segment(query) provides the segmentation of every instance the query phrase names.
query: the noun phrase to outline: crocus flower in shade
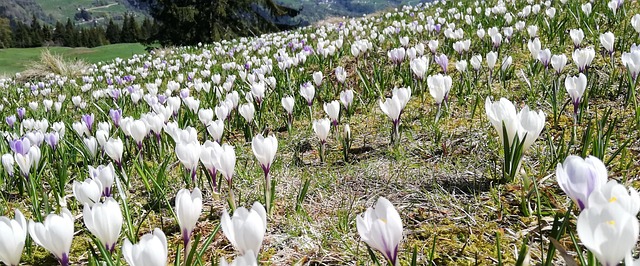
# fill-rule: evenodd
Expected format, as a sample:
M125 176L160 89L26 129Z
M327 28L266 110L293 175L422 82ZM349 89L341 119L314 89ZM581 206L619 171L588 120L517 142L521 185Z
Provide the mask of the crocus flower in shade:
M26 109L22 107L18 107L20 108L17 108L16 112L18 116L19 121L22 121L23 120L26 113Z
M9 153L2 155L2 164L4 169L9 176L13 176L14 174L14 165L15 161L13 156Z
M139 149L142 149L142 143L144 139L148 134L150 130L147 126L145 122L141 120L135 120L126 124L127 128L127 130L135 141Z
M551 58L551 65L558 75L560 74L566 65L567 61L567 57L563 54L559 54L561 55L553 55Z
M636 32L639 33L640 33L640 14L636 14L632 17L631 22L631 24Z
M323 77L323 73L319 71L317 71L312 74L315 85L319 87L320 86L322 85Z
M17 139L9 142L10 149L15 153L18 154L27 155L31 146L31 141L27 138L23 138L21 139Z
M417 78L417 79L422 80L428 69L429 65L429 61L427 57L423 56L421 57L415 58L410 61L410 67L413 73Z
M338 82L343 83L346 81L347 76L347 72L343 67L339 66L335 68L334 73Z
M626 52L622 54L621 59L622 63L627 69L631 75L632 80L635 82L637 79L638 75L640 72L640 51L638 50L633 50L632 48L632 51L627 53Z
M447 97L452 85L452 80L450 76L446 76L441 74L433 75L427 78L427 84L429 88L429 91L432 97L434 97L436 104L440 105L444 101L446 101Z
M250 89L251 87L251 93L252 93L255 100L258 105L260 107L265 96L265 94L266 88L264 83L262 82L257 82L252 84L251 83Z
M191 193L188 189L181 189L177 194L175 201L175 208L182 234L185 251L186 252L190 240L190 236L194 229L202 211L202 195L200 190L196 186Z
M83 122L74 122L73 124L72 122L72 127L77 134L81 137L86 136L90 136L91 134L86 127Z
M223 258L220 259L220 266L258 266L256 258L258 256L254 254L253 251L249 250L244 255L236 257L233 261L233 262L229 263Z
M229 117L231 110L231 108L224 103L221 103L221 104L215 107L215 114L217 119L220 120L224 121L225 120Z
M400 65L403 61L405 57L406 52L404 48L400 47L401 48L396 48L389 51L388 52L388 57L391 62L397 65Z
M592 10L592 6L590 2L588 2L586 3L581 5L581 9L585 15L586 16L588 17L591 14Z
M572 53L572 58L577 67L579 71L579 72L583 73L591 64L595 56L595 52L593 48L591 47L587 47L589 48L577 49Z
M630 214L636 216L640 210L640 194L631 186L628 190L621 184L620 184L615 180L611 180L598 189L594 190L588 198L589 206L597 206L611 204L617 204Z
M537 112L530 110L528 106L526 106L519 112L518 116L520 124L518 135L522 142L524 141L523 147L523 151L526 151L535 141L537 139L544 128L546 118L545 114L541 110Z
M306 82L300 86L300 95L306 100L308 105L310 106L313 104L313 100L315 95L315 89L313 85L309 82Z
M287 124L290 128L293 121L293 114L294 102L294 98L291 96L286 96L281 99L281 104L285 110L287 114Z
M246 255L249 251L256 255L259 253L266 230L267 222L266 218L267 216L265 208L259 203L255 202L252 206L251 210L241 207L235 210L232 217L229 216L228 212L224 209L221 219L221 227L224 234L229 241L241 254Z
M84 205L92 206L99 201L103 191L102 184L98 180L90 178L86 178L83 182L74 181L72 188L75 197L77 201Z
M14 123L16 122L16 118L15 115L11 115L11 116L6 117L5 122L6 120L7 125L9 125L9 127L13 128Z
M98 143L96 138L92 136L91 136L87 138L83 138L83 142L87 152L88 157L92 159L96 158L96 157L98 153Z
M314 121L312 126L314 131L320 140L322 144L326 143L330 129L330 127L331 123L329 119L325 118L317 120Z
M208 123L207 127L207 131L214 141L218 143L221 143L223 134L224 132L224 121L219 119L218 120L212 121Z
M381 252L390 263L392 265L397 265L398 261L398 252L399 244L402 239L403 228L402 221L399 214L392 204L385 197L380 197L373 208L369 207L365 213L356 217L357 231L364 242L370 247Z
M504 142L504 137L508 137L509 145L513 144L514 137L518 134L519 141L525 141L523 151L527 149L537 138L543 129L545 121L545 116L542 111L536 112L529 110L528 106L525 106L518 114L512 102L502 97L499 101L493 102L487 96L485 103L485 110L490 121L500 136L500 143ZM507 136L503 136L503 123L506 128ZM524 139L526 134L526 141Z
M513 60L512 56L506 56L503 60L500 68L502 72L508 71L506 70L512 65L513 61Z
M234 147L229 145L225 143L221 147L217 152L217 160L214 161L215 168L217 169L226 180L229 187L228 191L229 195L228 200L230 204L232 209L235 209L235 197L233 191L233 177L235 169L236 157Z
M565 80L565 87L572 100L574 108L574 115L577 115L580 102L583 95L586 89L587 83L587 78L583 73L579 73L578 76L567 76Z
M265 138L261 134L257 134L251 141L251 148L254 154L260 163L260 165L264 174L264 197L267 207L267 211L271 211L272 191L271 192L273 185L269 173L271 169L271 165L276 156L276 152L278 151L278 141L274 135Z
M252 140L252 150L255 156L258 160L261 166L266 177L268 176L271 166L275 158L278 146L278 142L275 136L271 135L265 138L262 134L257 134Z
M577 229L578 235L581 241L595 256L602 265L607 266L614 266L619 264L632 250L635 246L638 239L639 229L638 219L634 215L630 214L617 204L607 204L601 205L591 206L580 213L577 223Z
M125 239L122 249L122 254L128 264L132 266L144 266L167 265L168 247L165 234L159 228L155 228L152 233L145 234L135 246L127 239Z
M494 49L498 49L500 47L503 38L501 33L497 32L490 36L490 38L492 42Z
M213 120L214 113L212 109L207 109L203 108L198 111L198 117L201 123L205 125L206 125Z
M403 109L403 103L398 95L394 95L390 98L386 98L384 102L380 100L379 104L382 111L384 113L391 119L393 124L392 133L392 142L395 143L399 137L399 132L400 116Z
M539 54L542 49L541 48L541 43L538 37L534 39L529 41L527 45L529 51L531 56L533 60L537 59Z
M15 266L19 265L22 253L25 243L28 229L27 227L27 223L23 214L17 209L15 209L15 215L13 220L3 216L0 217L0 235L2 236L0 239L0 261L9 266Z
M614 16L616 15L617 11L621 6L624 1L622 0L610 0L607 5L609 9L613 12Z
M47 133L45 136L45 142L54 150L56 149L60 138L58 132L50 132L52 133Z
M571 38L575 49L579 48L584 38L584 32L581 30L583 29L571 29L569 32Z
M124 149L122 140L119 138L109 138L109 140L105 143L104 148L105 153L114 161L115 161L119 168L122 168L122 157Z
M200 157L201 147L200 143L195 142L183 143L176 143L175 153L179 160L188 171L195 185L195 180L197 172L197 168Z
M486 59L487 67L491 73L495 67L498 57L498 53L494 51L491 51L485 55Z
M615 38L614 34L610 32L607 32L599 36L599 38L600 42L604 49L610 54L612 54L614 51L614 44Z
M447 72L448 64L448 59L446 55L447 54L441 54L438 56L434 56L434 60L442 69L443 73L445 73Z
M200 160L211 176L211 180L213 185L214 191L218 192L217 181L217 171L216 166L218 159L219 154L222 153L222 147L218 143L207 140L202 146L200 156Z
M216 164L216 169L221 172L221 173L230 184L233 177L234 173L236 158L234 147L225 143L222 146L222 153L218 155L218 160Z
M293 113L294 102L294 98L291 96L286 96L281 99L281 103L288 115L292 115Z
M328 103L325 103L323 106L324 110L331 120L332 124L334 127L338 125L338 122L340 114L340 102L336 100L333 101Z
M61 266L65 266L69 265L69 254L72 242L74 231L74 218L67 208L63 208L60 215L54 214L49 214L45 219L44 223L37 223L31 220L29 222L28 227L29 233L34 242L44 248L55 256L58 260Z
M589 197L595 190L599 190L607 181L607 170L605 166L597 157L588 156L585 160L578 156L569 155L562 164L558 163L556 170L556 178L560 187L578 206L582 210L583 210L589 207Z
M548 49L542 49L544 50L540 50L540 51L537 58L542 64L545 68L546 69L548 69L549 65L551 62L552 55L550 50Z
M439 45L439 41L437 40L430 40L427 44L431 52L431 53L435 54Z
M25 149L27 149L26 155L18 152L14 153L14 159L20 170L23 175L28 178L31 168L36 168L37 169L41 156L40 150L37 146L33 146ZM21 142L25 144L25 141ZM24 139L27 141L29 139Z
M239 108L239 112L243 118L248 122L246 123L250 123L253 121L255 112L255 108L253 104L249 103L245 103L247 104L242 104Z
M400 102L401 106L401 112L402 112L408 103L410 99L411 95L411 88L407 87L403 87L399 88L395 88L391 91L393 96L397 96Z
M83 114L81 120L86 127L88 131L88 132L92 132L92 128L94 121L94 114L85 114L84 116Z
M473 55L470 60L470 62L473 68L476 72L480 70L482 67L482 56L480 55Z
M115 170L112 163L107 164L109 165L100 165L94 168L93 166L89 165L88 168L89 172L89 176L93 179L98 181L102 187L102 196L107 197L111 197L112 186L113 186L116 175Z
M400 115L400 114L402 110L402 104L397 96L393 95L392 98L386 98L385 102L381 101L379 103L380 107L384 114L385 113L393 122L394 126L399 123Z
M108 251L112 253L115 249L115 246L118 241L119 234L120 234L123 222L123 216L119 204L112 198L107 198L104 203L97 203L92 206L86 205L84 206L83 215L84 222L89 231L98 238Z
M350 89L348 89L341 92L340 93L340 101L346 110L348 111L350 106L352 105L354 98L354 91Z

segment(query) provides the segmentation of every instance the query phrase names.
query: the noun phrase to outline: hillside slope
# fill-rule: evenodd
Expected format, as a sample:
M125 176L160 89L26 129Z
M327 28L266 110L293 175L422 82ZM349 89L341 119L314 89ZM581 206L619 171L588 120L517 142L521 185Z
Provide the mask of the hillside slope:
M138 17L143 17L148 15L149 6L143 1L137 0L21 0L7 1L0 1L0 17L14 18L19 21L30 22L33 14L39 19L48 23L53 23L57 20L62 21L69 19L79 24L90 22L101 24L105 23L111 18L119 22L122 18L122 14L126 12L134 14ZM278 0L279 3L296 8L302 9L301 14L295 19L303 24L312 23L331 17L355 17L386 9L410 4L414 5L423 2L430 2L426 0L323 0L319 1L313 0Z

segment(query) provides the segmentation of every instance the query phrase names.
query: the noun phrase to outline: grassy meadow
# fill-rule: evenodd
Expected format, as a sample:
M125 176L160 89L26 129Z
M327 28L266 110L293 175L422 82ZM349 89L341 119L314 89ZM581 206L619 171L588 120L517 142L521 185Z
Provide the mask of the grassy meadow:
M12 75L26 69L30 62L39 60L42 49L49 49L52 53L61 55L65 58L72 60L83 60L90 64L107 61L117 58L128 58L135 54L145 53L145 45L137 44L118 44L108 45L92 48L87 48L81 47L77 48L63 47L35 48L16 48L0 49L0 75Z

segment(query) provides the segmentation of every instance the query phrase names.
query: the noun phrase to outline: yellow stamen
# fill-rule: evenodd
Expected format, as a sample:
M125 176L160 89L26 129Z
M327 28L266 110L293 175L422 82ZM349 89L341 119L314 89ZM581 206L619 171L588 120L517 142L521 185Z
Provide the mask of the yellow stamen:
M609 202L612 203L617 201L617 198L614 196L610 198Z
M613 226L614 224L615 226L615 221L613 220L611 220L607 222L608 224Z

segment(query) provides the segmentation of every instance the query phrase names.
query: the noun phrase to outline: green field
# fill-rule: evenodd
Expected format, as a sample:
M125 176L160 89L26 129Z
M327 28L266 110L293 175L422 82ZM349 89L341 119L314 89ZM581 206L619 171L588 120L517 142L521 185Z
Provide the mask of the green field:
M93 0L80 0L76 1L62 0L50 0L42 1L44 0L39 0L35 2L37 2L42 8L46 13L51 14L54 18L59 20L64 23L68 17L72 19L75 13L76 13L78 8L88 8L93 7Z
M116 44L90 48L50 47L51 52L61 55L66 58L73 59L78 58L90 63L95 63L103 61L107 61L118 57L123 58L128 58L135 54L145 53L145 46L136 42L135 44ZM0 49L0 75L11 75L24 70L31 61L38 61L41 51L46 48L20 48Z

